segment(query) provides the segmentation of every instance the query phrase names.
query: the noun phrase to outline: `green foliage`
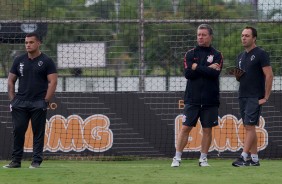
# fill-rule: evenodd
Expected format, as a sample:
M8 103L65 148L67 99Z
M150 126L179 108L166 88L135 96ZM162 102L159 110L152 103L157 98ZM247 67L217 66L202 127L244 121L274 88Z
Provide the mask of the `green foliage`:
M222 28L219 30L223 30L219 35L220 35L224 38L221 38L219 44L217 48L219 50L223 53L224 61L224 68L230 67L231 66L235 66L236 62L237 55L244 50L242 48L240 39L241 37L241 32L243 28L243 27L240 23L239 25L229 24L225 24L220 26ZM224 32L225 28L224 30L224 27L229 29L234 31L231 32Z
M0 9L4 14L0 15L0 19L18 19L65 20L136 20L136 23L61 23L48 24L48 31L43 44L42 49L52 56L56 62L56 48L58 43L87 42L105 42L107 47L107 69L119 71L117 75L138 75L140 67L140 31L138 22L139 14L139 1L115 0L108 0L100 1L95 4L88 7L84 6L86 0L14 0L8 1L4 0L0 0L1 5ZM181 23L159 24L155 23L153 24L144 24L144 32L145 36L144 49L144 58L146 73L148 75L182 75L183 66L182 66L184 54L187 50L195 45L197 23ZM262 12L254 11L253 6L233 0L232 1L214 0L181 0L177 1L169 0L144 0L144 14L145 20L170 20L219 19L241 19L261 17L267 17ZM240 35L242 29L247 23L211 23L216 33L213 43L214 46L224 54L224 67L234 66L236 57L243 49L240 42ZM280 24L256 24L261 35L258 40L258 45L267 50L270 54L274 71L276 75L281 75L281 58L282 52L280 35L281 31ZM5 45L2 51L3 56L1 61L2 71L7 66L6 61L10 61L12 58L4 54L12 50L18 50L23 48L19 46ZM178 2L177 12L173 12L173 2ZM270 11L271 16L282 11L276 10ZM120 2L119 11L117 15L116 8L117 2Z
M183 65L183 58L186 51L194 46L193 40L194 40L196 36L194 32L195 32L196 28L193 28L193 25L188 26L184 24L180 24L164 25L149 25L145 32L151 34L146 34L147 41L145 47L146 48L145 53L145 59L147 62L147 74L151 74L154 70L159 68L165 72L159 74L169 76L174 75L182 75Z
M47 4L48 4L47 0L39 0L41 1L35 0L24 0L22 8L20 9L19 16L25 19L39 19L47 16L47 9L41 7L48 7Z
M282 75L282 53L281 34L281 29L279 24L271 23L261 23L256 25L252 25L257 29L258 33L257 46L262 48L269 53L270 57L271 64L275 75ZM222 38L219 44L219 50L223 53L224 57L224 67L234 66L236 63L236 58L239 53L244 51L241 42L241 33L243 29L247 24L236 25L230 24L225 24L224 27L230 26L230 29L234 30L233 32L229 32L229 34L225 34L223 40Z
M282 47L281 28L279 23L274 23L268 26L265 26L267 25L261 23L257 25L258 35L257 45L259 46L269 53L270 57L271 64L275 75L282 75Z

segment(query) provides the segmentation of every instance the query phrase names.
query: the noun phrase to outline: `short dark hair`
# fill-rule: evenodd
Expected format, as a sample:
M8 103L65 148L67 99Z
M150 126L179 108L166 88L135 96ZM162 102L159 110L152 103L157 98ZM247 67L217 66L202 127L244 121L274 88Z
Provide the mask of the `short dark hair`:
M42 42L42 39L40 35L36 33L29 33L25 35L27 36L25 37L35 37L38 41Z
M198 30L201 29L207 29L210 35L213 35L213 30L210 25L206 24L202 24L198 26Z
M248 26L246 26L245 29L250 29L252 32L252 36L257 38L257 31L254 27Z

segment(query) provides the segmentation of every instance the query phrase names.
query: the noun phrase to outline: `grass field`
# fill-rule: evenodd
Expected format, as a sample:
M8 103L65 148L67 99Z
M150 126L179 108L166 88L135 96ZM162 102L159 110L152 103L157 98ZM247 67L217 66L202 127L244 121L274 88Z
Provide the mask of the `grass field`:
M1 166L0 171L0 184L31 184L35 183L46 184L130 184L197 184L234 184L278 184L282 183L282 177L281 173L282 169L282 160L261 160L261 167L252 167L236 168L231 166L232 160L220 160L210 159L209 163L212 167L199 167L197 159L191 160L183 160L180 168L170 168L171 160L166 160L149 160L127 161L76 161L50 160L44 161L41 168L37 169L28 169L30 162L24 161L21 169L5 169L1 167L9 162L5 161L0 161Z

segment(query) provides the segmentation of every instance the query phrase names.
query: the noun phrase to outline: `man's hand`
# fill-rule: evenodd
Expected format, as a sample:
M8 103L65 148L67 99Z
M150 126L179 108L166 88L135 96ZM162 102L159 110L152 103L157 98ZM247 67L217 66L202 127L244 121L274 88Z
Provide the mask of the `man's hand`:
M191 70L196 70L197 66L197 63L193 63L191 68L193 69Z
M263 98L259 100L259 105L262 105L268 102L268 100L269 99Z
M222 70L221 69L220 65L218 63L214 63L211 65L207 67L209 67L218 71Z

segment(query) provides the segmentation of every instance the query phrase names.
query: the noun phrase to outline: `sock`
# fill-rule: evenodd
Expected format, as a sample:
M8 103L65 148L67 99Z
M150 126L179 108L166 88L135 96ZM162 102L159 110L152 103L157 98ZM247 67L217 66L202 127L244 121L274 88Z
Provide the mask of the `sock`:
M248 153L242 152L241 155L246 162L248 155Z
M202 153L201 151L200 159L207 158L207 154L206 153Z
M181 160L182 152L176 151L175 158L179 160Z
M252 161L257 162L259 161L258 154L251 154Z

